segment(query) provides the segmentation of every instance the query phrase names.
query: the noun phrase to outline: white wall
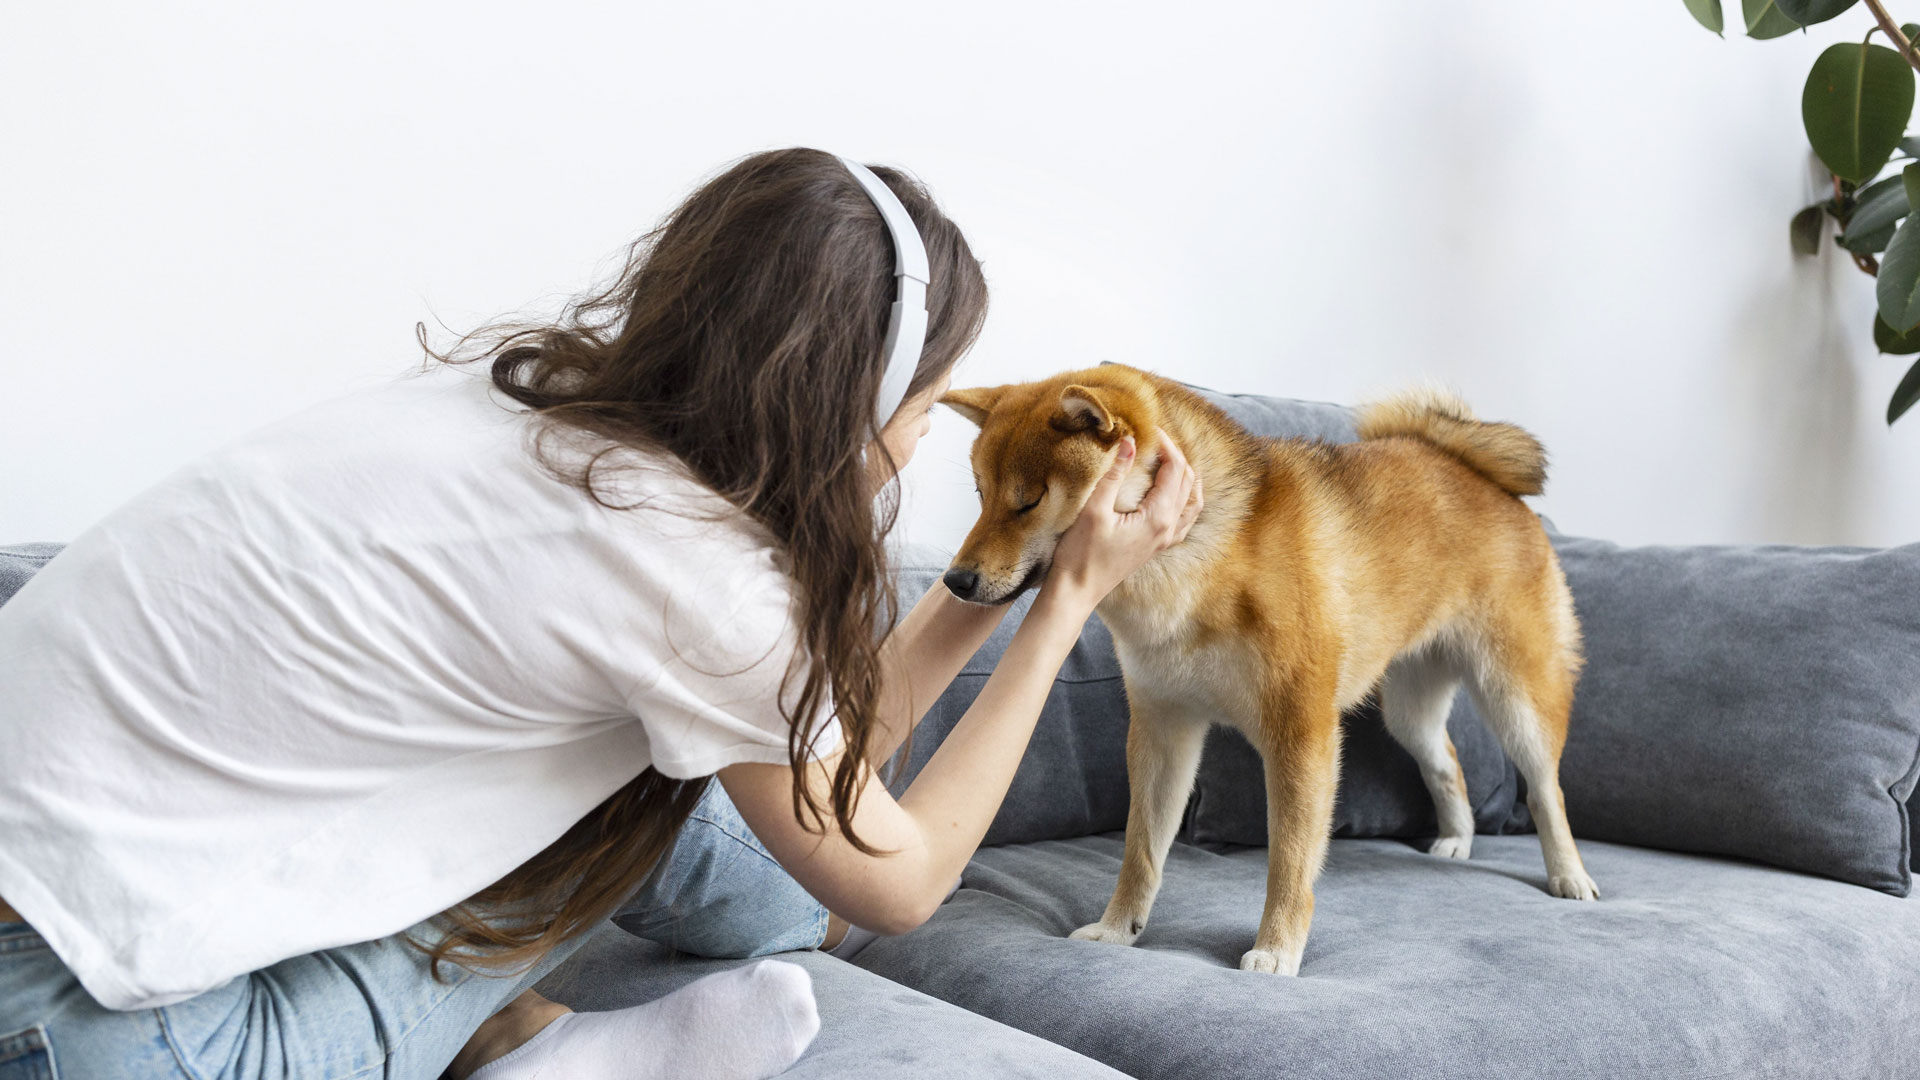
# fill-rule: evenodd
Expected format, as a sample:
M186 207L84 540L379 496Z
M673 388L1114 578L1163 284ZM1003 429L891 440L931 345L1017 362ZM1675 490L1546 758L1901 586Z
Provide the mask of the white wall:
M1486 415L1523 422L1542 436L1555 457L1547 509L1565 529L1633 541L1899 542L1920 539L1920 416L1887 430L1883 404L1906 365L1871 349L1872 283L1842 260L1792 261L1785 223L1812 194L1797 106L1806 68L1821 47L1865 31L1855 14L1790 40L1721 42L1694 25L1677 0L1605 4L1324 2L1232 5L900 4L250 5L190 15L156 4L19 6L0 42L0 334L0 539L64 539L185 460L257 423L415 363L414 320L458 327L575 292L703 175L748 150L806 143L909 167L930 183L986 261L995 309L961 382L998 382L1107 358L1214 386L1341 401L1428 374L1453 381ZM910 535L955 544L973 509L963 459L972 428L944 411L910 478Z

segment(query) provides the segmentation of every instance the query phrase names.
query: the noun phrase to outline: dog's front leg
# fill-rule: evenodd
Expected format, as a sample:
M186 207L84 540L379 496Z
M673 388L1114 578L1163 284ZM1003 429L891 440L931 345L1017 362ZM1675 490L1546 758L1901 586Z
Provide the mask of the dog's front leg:
M1162 878L1163 863L1182 819L1210 722L1173 703L1151 699L1129 682L1128 689L1132 702L1127 754L1130 783L1130 805L1125 834L1123 860L1116 888L1101 920L1073 931L1071 938L1131 945L1144 928Z
M1330 696L1312 695L1308 706L1295 696L1267 707L1259 734L1267 782L1269 859L1266 906L1253 949L1241 956L1241 970L1297 975L1314 911L1313 885L1321 870L1329 844L1339 766L1339 717Z

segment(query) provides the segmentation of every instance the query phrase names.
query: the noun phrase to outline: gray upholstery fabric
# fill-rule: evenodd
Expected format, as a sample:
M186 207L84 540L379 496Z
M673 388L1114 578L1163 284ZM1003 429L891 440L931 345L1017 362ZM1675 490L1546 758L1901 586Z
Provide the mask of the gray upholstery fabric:
M1561 771L1569 818L1576 835L1677 850L1739 856L1834 877L1904 896L1910 888L1911 833L1907 806L1920 764L1920 545L1884 550L1790 547L1621 547L1599 540L1555 537L1587 642L1588 661L1577 694Z
M1414 760L1388 733L1377 705L1370 702L1343 715L1342 757L1333 830L1335 837L1431 837L1437 834L1437 814ZM1239 731L1216 726L1209 734L1181 838L1191 842L1265 846L1267 842L1265 779L1260 757ZM1463 696L1457 702L1448 724L1466 779L1477 832L1490 833L1505 831L1515 804L1517 775L1495 738Z
M63 545L52 543L27 543L23 544L0 546L0 604L4 604L16 592L48 561L60 550Z
M1121 1074L1081 1055L886 980L817 951L774 956L809 970L821 1018L821 1031L808 1051L781 1080L995 1080L1012 1077L1039 1080L1119 1080ZM597 929L576 954L538 985L538 992L580 1011L617 1009L656 999L704 975L753 961L695 959L625 933L609 924Z
M1531 837L1479 837L1471 861L1440 860L1395 840L1335 840L1318 890L1314 926L1298 979L1239 972L1237 958L1252 942L1264 894L1265 851L1175 845L1152 920L1134 948L1067 940L1067 932L1100 916L1118 872L1122 837L1112 835L981 850L956 897L913 934L875 942L856 959L863 967L1147 1078L1480 1078L1881 1077L1908 1075L1920 1050L1920 902L1759 865L1590 842L1582 849L1603 893L1596 903L1550 898L1537 842Z
M1124 827L1127 809L1125 739L1128 715L1120 672L1109 634L1097 618L1091 619L1060 672L1008 794L985 840L988 845L1088 835ZM988 643L972 658L915 730L889 786L896 794L902 793L979 693L1031 603L1031 594L1018 600ZM946 564L916 550L905 555L906 568L897 572L902 608L908 607L938 582Z

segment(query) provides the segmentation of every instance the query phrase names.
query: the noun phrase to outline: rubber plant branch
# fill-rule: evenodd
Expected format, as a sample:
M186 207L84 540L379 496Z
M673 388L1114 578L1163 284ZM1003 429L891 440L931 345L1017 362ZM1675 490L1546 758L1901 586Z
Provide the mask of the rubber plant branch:
M1862 0L1873 14L1880 28L1886 35L1903 58L1917 70L1920 70L1920 54L1916 54L1915 43L1909 40L1889 14L1881 0Z

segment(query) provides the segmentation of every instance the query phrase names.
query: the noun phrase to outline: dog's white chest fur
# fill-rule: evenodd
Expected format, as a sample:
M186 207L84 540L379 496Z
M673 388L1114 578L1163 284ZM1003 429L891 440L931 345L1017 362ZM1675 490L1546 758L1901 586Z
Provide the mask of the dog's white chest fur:
M1100 605L1097 611L1112 633L1130 694L1150 695L1199 719L1241 727L1256 721L1259 711L1247 673L1252 669L1249 643L1234 636L1219 637L1203 645L1195 643L1193 612L1198 599L1189 583L1195 580L1183 562L1194 557L1173 550L1138 571Z

